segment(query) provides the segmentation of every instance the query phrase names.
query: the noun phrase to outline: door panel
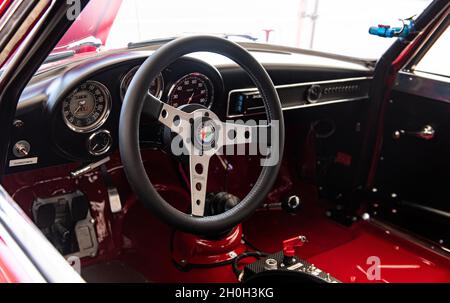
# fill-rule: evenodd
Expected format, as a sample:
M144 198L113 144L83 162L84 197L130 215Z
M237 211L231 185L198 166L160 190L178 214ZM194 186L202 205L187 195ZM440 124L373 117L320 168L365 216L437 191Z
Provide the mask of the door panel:
M383 143L375 180L373 206L378 210L373 210L376 215L397 225L436 242L443 246L449 246L450 208L450 87L448 82L425 78L412 74L400 73L395 87L385 113Z

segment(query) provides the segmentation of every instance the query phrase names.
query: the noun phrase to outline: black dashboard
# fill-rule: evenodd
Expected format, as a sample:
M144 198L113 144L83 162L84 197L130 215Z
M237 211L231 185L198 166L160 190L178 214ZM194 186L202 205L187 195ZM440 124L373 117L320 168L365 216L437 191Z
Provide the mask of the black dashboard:
M100 53L96 55L51 66L38 72L22 95L14 123L7 173L11 173L72 162L90 162L101 159L118 150L118 123L123 99L134 74L142 63L152 53L146 50L124 50ZM232 62L199 54L191 56L181 58L166 67L156 79L149 79L149 93L176 107L188 103L199 103L211 109L222 119L246 119L253 116L265 116L260 95L245 72ZM284 110L289 111L335 103L367 100L372 70L360 65L324 58L325 64L313 64L321 57L272 53L268 55L254 52L268 71L278 91ZM141 120L141 135L142 147L161 147L164 128L144 115Z

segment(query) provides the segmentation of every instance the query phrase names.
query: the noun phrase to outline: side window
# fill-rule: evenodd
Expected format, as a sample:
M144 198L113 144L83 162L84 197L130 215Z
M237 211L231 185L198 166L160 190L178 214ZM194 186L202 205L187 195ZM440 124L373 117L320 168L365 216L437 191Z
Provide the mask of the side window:
M415 71L422 72L435 75L450 77L450 36L449 25L446 29L431 47L423 57L413 69Z

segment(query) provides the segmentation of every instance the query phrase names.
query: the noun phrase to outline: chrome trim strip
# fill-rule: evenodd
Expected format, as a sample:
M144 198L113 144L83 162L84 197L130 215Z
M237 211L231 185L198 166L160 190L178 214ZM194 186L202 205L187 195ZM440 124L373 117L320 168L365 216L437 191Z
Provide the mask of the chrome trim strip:
M0 31L2 31L7 23L11 20L14 15L22 3L24 1L14 1L10 3L10 7L6 10L4 15L1 17L0 22Z
M374 77L356 77L354 78L349 78L332 80L328 80L312 82L308 82L298 83L292 84L280 85L275 86L276 90L286 88L291 88L309 86L313 85L330 84L348 82L362 81L367 80L372 80ZM367 99L368 95L363 97L352 98L346 99L341 99L322 102L318 103L297 105L285 107L283 107L283 111L291 110L316 106L346 102L349 102ZM234 118L246 116L250 116L259 115L263 113L258 113L234 115L230 115L229 113L231 94L240 92L257 93L259 89L255 88L245 88L243 89L238 89L230 90L228 94L227 105L227 118Z
M1 186L0 187L0 226L3 227L15 242L26 259L31 263L32 267L28 273L37 280L34 282L43 282L33 273L33 268L39 272L45 282L57 282L80 283L84 282L77 272L73 269L63 257L44 236L41 232Z
M125 87L125 82L130 76L130 82L135 75L138 70L141 66L142 65L137 65L132 68L122 76L121 82L120 85L120 93L121 101L123 102L125 95L126 90L127 92L128 87ZM157 76L154 81L158 82L158 87L157 92L155 97L160 100L163 94L165 84L162 72L160 72ZM149 91L150 93L150 88Z
M361 97L352 98L333 100L319 103L305 104L306 105L291 106L283 108L283 111L294 110L294 109L305 108L315 107L325 105L340 103L352 102L355 101L364 100L368 99L368 96L365 96Z
M394 89L403 92L427 98L444 102L450 103L450 79L443 76L429 75L424 73L415 72L413 73L402 71L398 74L396 81Z

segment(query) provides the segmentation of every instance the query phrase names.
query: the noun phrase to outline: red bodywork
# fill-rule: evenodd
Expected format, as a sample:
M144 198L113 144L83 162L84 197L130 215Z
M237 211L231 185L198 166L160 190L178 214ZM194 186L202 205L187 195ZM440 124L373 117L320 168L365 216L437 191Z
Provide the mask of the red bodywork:
M17 262L14 262L13 256L11 250L2 238L0 236L0 283L14 283L19 282L24 280L19 276Z
M1 1L0 2L0 16L4 15L3 14L12 2L14 0L3 0Z
M56 52L65 50L66 46L72 43L92 36L101 40L102 44L105 45L111 28L113 24L123 0L97 0L95 1L90 1L79 17L57 45L54 51ZM78 52L84 52L95 51L97 48L88 47L79 49Z

